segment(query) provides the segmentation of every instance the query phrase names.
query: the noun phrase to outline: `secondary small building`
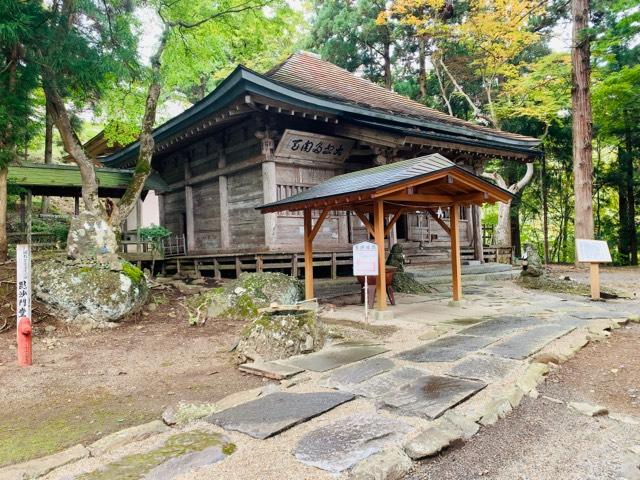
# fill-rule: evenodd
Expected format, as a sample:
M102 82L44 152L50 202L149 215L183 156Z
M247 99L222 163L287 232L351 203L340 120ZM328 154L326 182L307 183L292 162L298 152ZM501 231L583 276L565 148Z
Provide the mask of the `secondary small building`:
M495 130L447 115L356 76L307 52L298 52L264 75L239 66L209 95L189 109L154 130L156 148L152 166L169 187L159 194L160 222L175 234L186 237L186 255L193 257L206 255L279 253L294 254L303 250L303 218L300 212L281 211L262 215L255 207L285 199L337 175L434 153L438 153L471 172L480 173L488 159L497 158L513 161L530 162L540 155L537 139ZM429 258L430 247L436 253L449 247L448 219L431 209L405 212L395 225L390 241L418 245L424 258ZM352 244L368 238L368 232L358 215L352 212L337 211L329 213L315 239L315 251L320 252L349 252ZM479 207L462 206L459 215L459 244L477 259L484 259ZM133 168L139 147L137 142L101 160L108 167Z

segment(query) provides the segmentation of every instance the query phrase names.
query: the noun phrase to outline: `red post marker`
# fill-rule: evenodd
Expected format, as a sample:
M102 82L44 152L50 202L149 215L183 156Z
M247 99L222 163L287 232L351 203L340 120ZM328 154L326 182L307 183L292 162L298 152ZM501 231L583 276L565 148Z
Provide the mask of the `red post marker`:
M28 366L32 365L32 328L30 319L26 317L23 317L19 319L17 327L18 360L19 366Z

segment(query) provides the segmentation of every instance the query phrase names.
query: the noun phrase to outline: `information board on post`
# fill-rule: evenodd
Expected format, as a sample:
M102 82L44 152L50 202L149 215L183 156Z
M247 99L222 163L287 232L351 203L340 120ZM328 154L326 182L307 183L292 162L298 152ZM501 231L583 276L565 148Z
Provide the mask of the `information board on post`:
M378 276L378 251L376 243L366 242L361 242L353 246L353 272L354 276L364 276L364 296L365 320L368 324L368 276Z
M18 363L22 366L28 366L32 364L32 336L31 317L32 313L31 294L31 249L29 244L18 244L16 247L16 323L18 350Z
M599 263L612 263L610 251L607 242L602 240L582 239L576 239L576 257L578 262L590 263L590 275L591 297L594 301L600 299Z

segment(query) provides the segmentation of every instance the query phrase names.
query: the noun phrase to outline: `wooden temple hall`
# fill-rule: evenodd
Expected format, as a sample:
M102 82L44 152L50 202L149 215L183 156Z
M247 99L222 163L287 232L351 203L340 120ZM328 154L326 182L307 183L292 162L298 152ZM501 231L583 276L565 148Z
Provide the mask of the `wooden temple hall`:
M310 269L310 260L320 273L336 275L339 269L350 270L352 245L369 238L382 241L376 229L384 229L388 246L401 242L412 263L452 260L451 243L458 245L463 259L495 260L499 252L493 246L484 244L479 204L489 201L509 201L509 195L478 177L487 161L496 158L506 161L530 162L540 155L537 139L487 128L439 112L374 84L306 52L298 52L264 75L239 66L210 94L189 109L154 130L156 146L152 167L167 187L158 193L160 223L175 235L184 236L186 247L180 256L165 260L165 268L228 276L244 271L279 270L296 275ZM107 167L129 169L135 165L138 143L134 143L99 160ZM313 256L304 260L305 238L308 243L312 224ZM384 182L411 177L399 190ZM314 198L321 183L322 198ZM315 201L304 205L297 202L311 198ZM429 184L421 183L428 171Z

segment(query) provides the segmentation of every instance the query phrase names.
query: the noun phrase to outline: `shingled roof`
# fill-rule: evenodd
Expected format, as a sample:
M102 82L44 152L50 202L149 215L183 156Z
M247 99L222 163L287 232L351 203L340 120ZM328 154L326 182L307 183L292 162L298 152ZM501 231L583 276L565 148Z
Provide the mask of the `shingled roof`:
M323 60L313 53L301 51L292 55L285 61L267 73L266 76L281 83L298 88L312 94L342 101L390 113L394 113L413 118L419 118L437 121L465 127L484 132L496 134L496 130L473 123L444 113L426 106L409 98L375 84L329 62ZM522 140L537 140L530 137L508 132L500 131L501 136Z
M463 169L440 154L432 154L415 158L361 170L333 177L304 191L290 197L257 207L262 213L285 210L299 210L319 201L328 200L355 194L372 193L384 188L402 184L408 181L419 179L428 180L431 176L445 172L454 172L460 175L473 178L486 189L498 195L500 200L504 201L513 197L511 193ZM464 188L456 184L455 189L464 194Z

